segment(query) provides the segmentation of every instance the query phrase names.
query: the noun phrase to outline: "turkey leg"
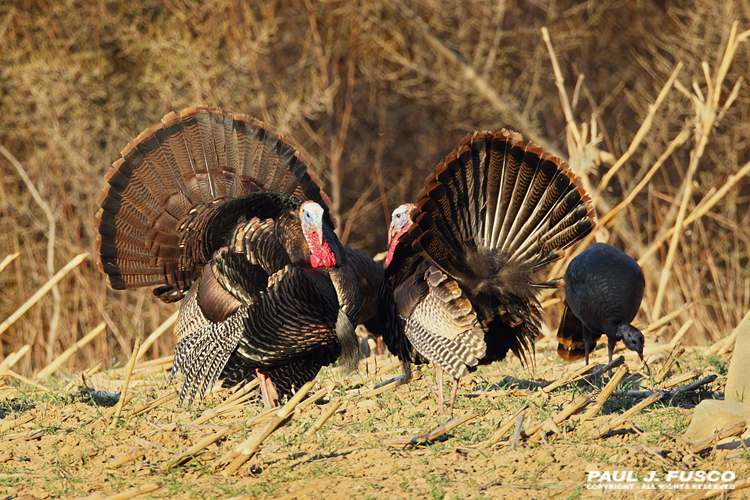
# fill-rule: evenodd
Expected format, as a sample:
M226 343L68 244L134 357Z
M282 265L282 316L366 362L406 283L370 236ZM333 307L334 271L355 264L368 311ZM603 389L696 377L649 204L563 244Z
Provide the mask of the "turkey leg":
M611 363L612 362L614 349L617 342L617 339L612 337L608 337L608 349L609 363Z
M457 391L459 384L459 379L453 379L453 382L450 395L449 412L449 416L452 417L453 415L453 411L455 399L456 399Z
M259 380L259 385L264 406L268 408L275 407L278 403L279 398L275 387L271 379L264 373L256 369L256 373Z
M591 330L584 325L582 325L582 334L584 343L585 357L585 364L588 365L589 363L589 356L590 352L592 352L596 345L596 341L592 340Z
M442 414L444 407L443 384L443 371L441 367L435 364L435 369L437 385L438 407L438 415Z

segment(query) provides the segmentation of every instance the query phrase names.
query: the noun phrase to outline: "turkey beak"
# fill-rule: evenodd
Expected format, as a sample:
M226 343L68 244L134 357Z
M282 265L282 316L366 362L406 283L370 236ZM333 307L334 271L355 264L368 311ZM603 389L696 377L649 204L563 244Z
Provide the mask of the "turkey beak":
M324 233L324 226L322 216L322 211L319 213L314 215L313 221L311 227L314 237L317 241L321 247L325 238Z
M641 361L644 362L643 353L643 351L645 343L645 338L639 330L638 333L636 340L636 349L635 349Z
M388 245L390 248L391 243L397 232L396 228L392 223L388 234Z
M324 236L322 227L313 226L310 230L311 235L310 242L317 242L319 246L323 246Z

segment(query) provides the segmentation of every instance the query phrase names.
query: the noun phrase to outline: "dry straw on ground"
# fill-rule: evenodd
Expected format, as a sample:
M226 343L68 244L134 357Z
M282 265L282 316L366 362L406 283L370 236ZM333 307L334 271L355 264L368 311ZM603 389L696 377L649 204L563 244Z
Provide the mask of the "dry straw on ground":
M0 430L0 461L11 482L0 486L12 494L35 494L55 484L63 497L129 498L153 488L152 495L159 498L230 497L243 493L277 498L304 490L312 498L326 498L326 485L335 487L340 497L406 498L410 496L475 497L478 490L496 496L510 486L517 498L537 498L545 492L558 491L566 497L580 495L585 488L586 467L640 469L648 456L647 468L663 474L678 467L731 468L740 478L750 473L747 451L735 446L740 428L723 429L704 443L687 447L677 436L688 423L692 404L713 394L714 386L685 385L675 398L654 390L645 399L640 395L657 379L649 377L670 365L669 380L680 375L667 354L648 369L634 359L617 369L611 378L597 367L594 375L570 377L578 371L558 362L547 349L538 353L537 375L513 360L482 368L461 382L455 418L438 417L432 368L407 384L383 384L401 369L385 358L368 358L360 368L373 374L359 389L350 388L338 369L324 368L319 380L306 385L283 407L264 411L255 386L212 390L201 413L176 406L176 392L163 375L129 389L122 406L123 419L103 433L117 410L103 410L96 402L80 398L95 392L88 388L56 389L41 396L16 390L16 403L27 406L20 418L7 417ZM683 353L682 362L696 367L703 358L698 351ZM639 393L629 397L614 390L619 384ZM540 379L538 373L550 371L556 375ZM389 387L374 395L374 386ZM400 487L391 478L400 477ZM660 498L647 492L645 498ZM522 389L529 384L537 390Z

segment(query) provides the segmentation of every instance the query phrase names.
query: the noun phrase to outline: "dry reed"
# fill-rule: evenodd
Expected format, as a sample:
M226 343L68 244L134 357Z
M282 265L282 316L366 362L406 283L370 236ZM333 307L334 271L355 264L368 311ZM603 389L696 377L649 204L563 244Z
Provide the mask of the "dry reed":
M113 428L119 418L126 400L127 392L129 388L132 372L135 365L137 356L141 342L140 339L136 339L135 345L133 351L130 361L128 364L125 378L119 398L114 410L111 423L109 427Z
M127 489L127 490L111 495L107 495L103 493L99 493L85 497L82 497L76 500L127 500L131 498L142 496L156 491L160 489L161 485L157 483L148 483L143 485Z
M628 372L627 366L621 366L615 373L602 390L602 391L594 402L582 417L583 420L593 419L599 412L608 398L609 398L624 377Z
M314 385L315 379L302 386L286 404L275 412L264 428L256 432L252 436L218 460L217 464L228 464L222 471L222 475L227 476L234 474L236 470L254 455L264 440L274 432L287 418L291 416L295 408L299 403L307 394Z
M662 398L662 394L658 393L654 393L620 415L614 416L610 421L595 432L593 437L598 438L606 436L609 432L627 421L633 416L648 406Z
M422 435L410 437L407 436L387 439L383 440L383 444L390 445L414 445L426 443L434 440L448 432L454 428L479 416L478 412L470 411L459 417L452 418L442 425Z

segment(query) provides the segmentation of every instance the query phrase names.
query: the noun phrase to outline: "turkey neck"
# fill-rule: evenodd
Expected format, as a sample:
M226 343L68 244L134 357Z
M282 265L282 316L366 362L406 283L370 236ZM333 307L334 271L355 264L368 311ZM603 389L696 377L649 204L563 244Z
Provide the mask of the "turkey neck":
M341 354L339 360L340 365L348 372L355 371L361 357L360 346L355 330L355 326L358 321L361 308L361 297L358 292L359 288L357 277L346 264L334 267L328 268L329 275L337 295L339 304L339 311L336 326L336 335L341 348Z

